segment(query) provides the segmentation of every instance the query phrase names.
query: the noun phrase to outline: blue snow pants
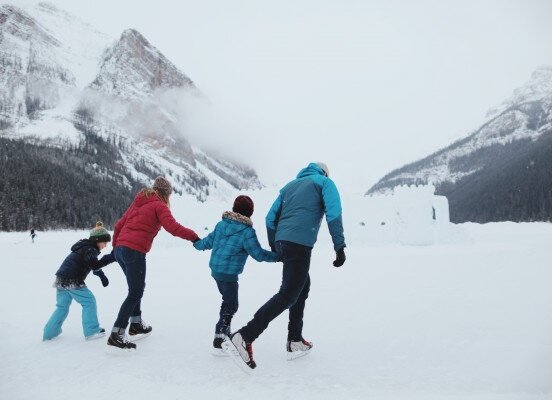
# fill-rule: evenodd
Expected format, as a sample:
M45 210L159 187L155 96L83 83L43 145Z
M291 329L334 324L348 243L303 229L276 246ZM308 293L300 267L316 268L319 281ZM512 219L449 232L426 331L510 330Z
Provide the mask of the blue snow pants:
M84 336L87 337L99 332L100 328L97 316L97 309L95 297L91 291L86 287L74 289L57 289L57 293L56 308L52 315L44 327L43 340L50 340L61 334L63 323L67 317L69 312L69 308L73 299L82 306L82 323Z

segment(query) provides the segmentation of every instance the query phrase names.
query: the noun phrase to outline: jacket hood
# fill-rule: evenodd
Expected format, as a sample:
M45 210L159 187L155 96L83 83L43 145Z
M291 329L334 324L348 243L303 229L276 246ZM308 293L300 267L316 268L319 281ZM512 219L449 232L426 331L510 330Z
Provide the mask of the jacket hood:
M223 213L222 219L225 224L223 232L225 236L230 236L240 232L244 230L253 225L251 219L240 214L230 211L228 211Z
M140 192L135 198L134 202L135 206L140 207L146 204L157 201L161 201L161 199L155 194L148 196Z
M92 241L88 239L81 239L71 247L71 251L76 252L80 250L85 247L93 247L97 249L97 244Z
M310 163L307 167L302 169L297 176L297 178L301 178L313 175L321 175L325 176L325 174L323 170L315 163Z

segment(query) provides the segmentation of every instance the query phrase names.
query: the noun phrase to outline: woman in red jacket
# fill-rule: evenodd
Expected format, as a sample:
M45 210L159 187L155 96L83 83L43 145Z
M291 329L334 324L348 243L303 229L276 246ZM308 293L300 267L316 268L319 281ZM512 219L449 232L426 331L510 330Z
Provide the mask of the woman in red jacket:
M184 227L177 222L172 215L169 208L169 199L172 192L172 185L164 177L156 177L152 188L143 189L136 197L121 219L116 223L113 238L113 245L115 258L125 273L129 289L128 294L122 305L107 344L122 349L135 349L137 345L128 341L125 334L126 328L130 319L129 336L135 339L148 335L153 329L142 320L140 305L145 286L146 266L146 254L151 248L153 239L162 227L173 235L194 242L200 239L194 231Z

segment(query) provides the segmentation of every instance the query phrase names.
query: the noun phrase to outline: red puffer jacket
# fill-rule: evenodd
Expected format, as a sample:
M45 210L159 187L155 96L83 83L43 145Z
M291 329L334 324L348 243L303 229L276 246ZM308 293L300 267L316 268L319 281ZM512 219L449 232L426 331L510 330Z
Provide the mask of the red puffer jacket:
M193 230L184 227L177 222L172 215L168 206L155 194L146 197L143 193L139 193L134 200L123 216L115 225L113 237L113 247L120 246L124 246L143 253L147 253L151 248L153 240L162 226L165 230L175 236L192 241L199 237Z

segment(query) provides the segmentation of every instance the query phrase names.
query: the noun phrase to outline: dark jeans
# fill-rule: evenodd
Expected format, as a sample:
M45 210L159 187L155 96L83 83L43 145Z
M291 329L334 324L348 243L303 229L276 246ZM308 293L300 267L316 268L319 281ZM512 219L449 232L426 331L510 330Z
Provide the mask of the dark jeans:
M237 311L239 306L238 299L238 292L239 286L238 282L227 282L215 280L219 291L222 296L222 303L220 308L219 319L216 325L215 334L221 334L230 335L230 327L233 316Z
M114 327L125 329L128 325L130 317L141 317L141 310L140 306L145 287L146 269L146 261L145 254L123 246L117 246L114 250L115 258L120 265L126 277L128 286L128 294L121 307L116 321Z
M246 341L253 341L259 337L264 330L268 327L269 323L281 314L285 310L289 308L288 340L299 340L302 338L303 316L305 304L310 288L310 280L309 271L312 248L294 243L285 241L276 241L276 250L283 262L282 284L278 292L259 309L255 314L253 318L246 326L241 329L241 332Z

